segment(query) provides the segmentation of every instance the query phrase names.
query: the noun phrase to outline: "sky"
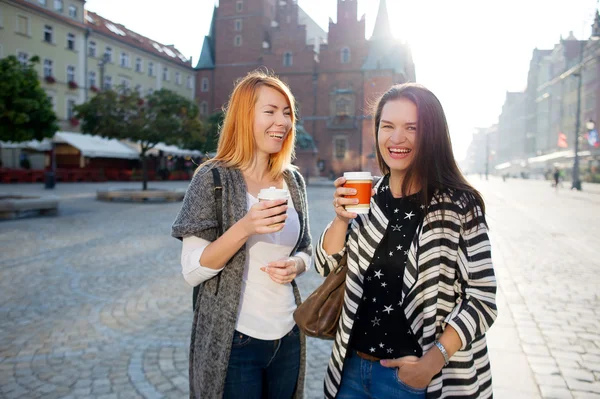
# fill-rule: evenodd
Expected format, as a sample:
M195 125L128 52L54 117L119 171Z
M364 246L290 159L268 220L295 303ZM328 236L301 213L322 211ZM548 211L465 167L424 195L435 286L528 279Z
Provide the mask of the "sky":
M552 49L562 36L566 38L571 30L578 39L589 37L598 0L386 0L394 36L410 45L416 68L417 81L432 90L439 98L446 112L457 159L464 159L475 128L488 126L497 123L507 91L520 91L525 90L530 59L534 48ZM197 61L204 36L208 33L213 7L218 0L170 0L166 2L151 2L147 0L87 0L86 8L143 35L165 44L173 44L185 55ZM336 20L337 0L298 0L299 5L322 27L327 31L329 18ZM359 0L359 16L366 14L368 38L372 33L380 0Z

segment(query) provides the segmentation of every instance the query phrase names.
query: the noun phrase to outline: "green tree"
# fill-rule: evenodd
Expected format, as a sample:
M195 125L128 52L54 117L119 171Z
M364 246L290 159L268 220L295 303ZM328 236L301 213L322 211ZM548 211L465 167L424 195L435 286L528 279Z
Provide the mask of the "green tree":
M147 189L148 174L147 169L147 153L159 143L174 145L180 145L188 137L192 136L196 137L202 134L202 126L200 122L198 108L193 102L169 90L163 89L156 91L145 98L141 97L137 91L120 87L118 92L113 90L102 91L85 103L75 107L76 117L82 120L81 128L83 132L108 138L121 139L127 139L140 144L140 159L142 163L143 179L143 190Z
M4 141L21 142L35 139L40 140L54 135L59 129L56 116L53 110L53 105L45 92L41 87L35 65L39 63L39 56L32 57L27 63L23 64L13 55L0 60L0 140Z
M218 143L220 129L222 125L224 118L224 113L220 111L212 114L207 118L206 122L205 131L205 141L203 149L204 153L212 152L216 151Z

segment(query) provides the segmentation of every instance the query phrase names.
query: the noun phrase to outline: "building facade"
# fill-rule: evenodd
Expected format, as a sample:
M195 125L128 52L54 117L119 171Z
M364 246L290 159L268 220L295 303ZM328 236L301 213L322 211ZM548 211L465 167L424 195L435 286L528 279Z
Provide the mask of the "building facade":
M505 162L515 160L521 161L526 157L525 152L525 135L526 131L525 106L525 92L507 92L506 97L498 123L498 134L500 138L498 144L498 162Z
M571 33L565 38L561 37L553 49L534 49L527 78L527 87L524 92L507 92L497 128L497 142L492 144L494 169L502 174L542 176L549 176L555 167L563 169L568 177L572 172L575 145L577 141L581 172L584 180L600 182L600 145L596 131L600 112L600 105L597 100L600 94L600 15L597 10L590 38L586 40L579 40ZM479 170L484 154L475 155L472 151L482 151L481 137L474 135L467 163ZM589 131L586 126L591 120L596 130Z
M203 115L220 110L227 102L236 80L253 70L262 67L274 72L289 85L297 100L299 115L304 128L312 137L316 147L306 153L299 147L297 163L305 174L333 177L350 170L376 170L372 122L369 116L369 104L393 84L415 80L415 69L409 46L392 38L385 0L381 0L375 30L369 41L365 37L365 17L358 18L357 12L358 0L337 0L337 21L330 20L328 32L323 32L298 5L295 0L222 0L215 9L209 34L205 38L197 67L197 86L196 97Z
M195 73L190 60L185 58L173 45L164 45L129 30L125 27L86 10L84 0L0 0L0 57L14 55L24 62L36 55L40 58L38 70L42 86L51 99L62 131L78 131L78 121L73 118L73 107L82 103L102 87L111 88L121 85L138 90L145 95L154 90L165 88L191 99L195 98ZM107 54L105 63L103 54Z

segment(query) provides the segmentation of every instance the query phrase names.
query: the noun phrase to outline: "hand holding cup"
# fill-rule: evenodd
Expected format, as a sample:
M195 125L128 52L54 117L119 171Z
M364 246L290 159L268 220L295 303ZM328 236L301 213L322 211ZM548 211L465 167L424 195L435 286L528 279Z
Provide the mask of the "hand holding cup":
M372 178L369 172L350 172L344 174L344 176L335 180L334 185L336 189L333 202L334 207L337 217L347 223L352 219L356 218L358 214L368 214L370 207L370 199L374 194L372 187Z
M245 228L248 234L248 235L261 234L269 234L278 232L284 227L284 223L287 218L287 199L278 199L274 200L262 201L253 205L243 219Z

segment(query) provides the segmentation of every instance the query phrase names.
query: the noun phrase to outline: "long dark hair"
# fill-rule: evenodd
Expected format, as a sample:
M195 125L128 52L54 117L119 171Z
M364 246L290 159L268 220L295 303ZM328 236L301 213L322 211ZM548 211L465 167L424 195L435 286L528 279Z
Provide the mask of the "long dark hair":
M390 172L390 168L383 159L378 142L379 128L383 107L387 102L404 98L416 104L418 116L415 148L413 148L413 159L406 172L402 185L402 195L406 196L409 192L410 187L421 187L420 202L427 207L435 195L441 203L442 219L444 215L444 202L442 196L446 194L456 194L467 203L463 204L475 214L476 205L481 208L483 218L485 214L485 207L482 195L468 183L459 169L454 157L446 118L441 103L433 93L421 85L413 83L408 83L393 86L380 97L375 106L374 130L376 147L376 154L380 170L384 175Z

